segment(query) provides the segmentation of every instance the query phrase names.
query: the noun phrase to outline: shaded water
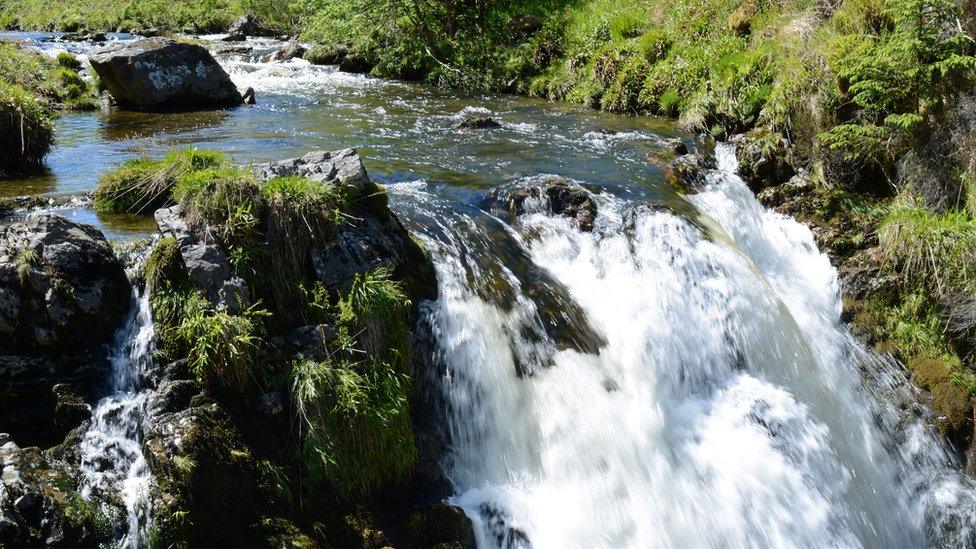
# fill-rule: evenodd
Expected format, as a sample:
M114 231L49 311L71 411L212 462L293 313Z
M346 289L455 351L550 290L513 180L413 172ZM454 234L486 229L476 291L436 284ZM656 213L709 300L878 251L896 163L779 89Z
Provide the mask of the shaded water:
M730 151L722 146L707 191L685 201L666 188L658 162L665 136L679 135L664 121L613 116L513 97L449 95L413 85L346 75L302 62L261 63L272 44L253 40L254 57L221 57L238 86L256 88L259 105L234 111L169 115L105 113L68 115L58 121L58 143L45 176L0 184L3 193L73 193L91 189L102 172L123 159L189 145L225 150L238 164L285 158L318 148L358 147L373 177L389 185L393 207L434 254L442 297L423 306L424 327L435 343L433 381L442 396L448 452L443 466L456 491L452 500L472 517L482 547L879 547L970 546L975 544L976 501L972 486L955 471L954 458L924 421L898 365L863 350L841 323L837 275L804 226L762 208L739 178ZM594 232L584 234L568 219L547 214L542 202L522 218L501 217L480 207L484 190L501 184L534 185L544 173L574 178L595 193L600 211ZM460 133L450 127L470 113L491 114L505 125L497 131ZM118 237L147 231L76 207L72 215L97 221ZM674 210L644 207L648 203L670 205Z

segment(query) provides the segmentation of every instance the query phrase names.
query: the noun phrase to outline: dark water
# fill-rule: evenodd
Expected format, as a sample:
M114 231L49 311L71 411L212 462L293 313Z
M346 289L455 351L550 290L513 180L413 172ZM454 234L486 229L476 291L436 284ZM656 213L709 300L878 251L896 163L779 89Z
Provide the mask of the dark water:
M491 187L518 177L545 173L558 174L622 192L654 195L663 192L662 137L680 137L693 146L692 137L676 132L670 122L658 119L609 115L571 106L501 95L471 95L443 92L419 85L386 81L341 73L330 67L314 67L302 61L262 62L276 44L252 40L253 55L217 55L240 88L255 87L258 105L231 110L170 114L123 112L65 113L56 122L56 146L48 156L46 173L0 183L0 196L78 194L94 189L101 175L125 160L144 156L159 157L172 148L193 147L224 150L234 162L244 164L298 156L314 149L357 148L372 176L385 183L424 180L450 194ZM102 225L113 236L152 230L152 225L138 219L100 216L91 211L75 210L78 219ZM42 42L53 35L6 33L1 38L24 41L53 55L65 49L84 57L92 46L73 42ZM504 128L485 132L458 132L451 126L471 114L490 115L502 123Z

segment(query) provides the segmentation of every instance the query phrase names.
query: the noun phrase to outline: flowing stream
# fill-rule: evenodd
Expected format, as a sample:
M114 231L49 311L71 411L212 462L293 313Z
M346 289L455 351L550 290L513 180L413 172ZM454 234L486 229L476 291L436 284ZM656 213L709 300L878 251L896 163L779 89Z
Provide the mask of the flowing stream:
M445 93L413 85L349 75L300 61L267 62L274 43L249 39L250 52L218 56L239 87L254 86L259 105L226 112L177 114L101 113L62 116L48 174L0 187L1 193L39 192L51 196L90 190L102 172L125 159L188 145L222 149L240 163L292 157L317 148L358 147L372 176L389 187L394 209L434 255L441 298L423 305L422 326L433 344L431 378L439 393L448 448L443 465L455 491L451 500L473 519L480 547L976 547L976 489L959 472L955 457L931 428L899 365L862 347L842 324L838 276L806 227L762 207L738 177L732 151L719 144L706 191L684 199L663 183L664 138L679 138L694 149L706 146L658 119L621 117L513 97ZM86 490L119 489L129 514L129 544L147 527L146 468L138 443L144 396L138 376L149 360L152 331L145 296L136 296L132 316L117 337L113 394L99 404L85 444ZM544 201L528 202L529 212L516 218L490 209L483 199L488 188L542 185L549 173L578 181L594 195L599 211L593 232L583 232L568 218L549 214ZM100 226L114 239L152 233L152 221L96 214L83 204L63 207L65 214ZM504 126L492 132L458 133L451 126L471 113L492 115ZM85 56L89 45L39 42L47 35L20 35L52 54L65 48Z
M126 529L117 546L127 549L145 546L150 522L149 493L151 477L142 449L142 431L149 391L143 387L142 380L152 364L154 330L147 291L134 290L132 309L115 336L110 358L112 366L110 383L111 393L100 401L93 411L91 425L81 444L81 494L86 499L90 499L96 494L108 499L121 501L126 513Z

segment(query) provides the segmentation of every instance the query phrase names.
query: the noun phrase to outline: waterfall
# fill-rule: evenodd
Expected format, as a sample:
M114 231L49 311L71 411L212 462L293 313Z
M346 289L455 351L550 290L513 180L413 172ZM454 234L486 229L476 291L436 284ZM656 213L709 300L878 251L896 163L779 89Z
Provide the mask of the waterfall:
M93 411L91 424L81 444L82 497L90 500L94 494L108 494L116 497L124 505L127 516L125 535L120 539L118 546L126 549L144 546L150 523L149 488L151 477L142 449L141 432L148 392L143 386L142 380L152 363L154 329L150 309L148 292L134 289L131 310L120 329L116 332L110 356L112 368L110 381L111 394L100 401Z
M449 451L444 466L456 492L451 502L462 507L474 523L480 547L877 547L972 546L976 541L976 494L940 438L905 403L916 401L898 365L863 348L842 324L838 276L807 227L763 208L737 175L731 148L718 146L718 164L703 192L688 198L691 208L647 206L606 192L597 193L599 213L594 232L584 234L569 219L539 211L508 220L436 197L421 183L392 186L398 205L434 255L440 288L439 301L424 304L424 321L436 344L437 381L444 397ZM546 317L574 318L566 312L579 308L601 345L596 351L566 344Z

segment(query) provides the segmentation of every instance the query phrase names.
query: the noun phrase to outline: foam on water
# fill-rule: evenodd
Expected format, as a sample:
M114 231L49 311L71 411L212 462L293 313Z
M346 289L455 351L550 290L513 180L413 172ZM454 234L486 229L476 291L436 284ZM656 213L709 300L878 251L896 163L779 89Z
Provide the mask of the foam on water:
M534 210L511 224L468 210L456 210L428 195L422 213L407 208L435 257L441 293L438 302L425 305L443 374L438 380L447 403L449 455L444 466L457 492L453 500L473 518L481 547L922 547L928 544L963 547L973 543L974 489L956 472L951 456L934 432L918 419L901 415L891 400L910 401L908 385L893 364L860 348L841 323L837 275L805 226L762 208L737 176L731 149L719 146L719 165L706 191L690 199L698 213L693 223L663 208L641 207L607 194L597 196L600 213L593 233L582 233L567 219ZM597 355L561 348L527 327L538 325L539 305L504 261L482 259L494 253L501 229L564 288L607 343ZM471 282L487 280L514 288L515 298L503 302L477 290ZM520 377L518 364L534 357L552 358L527 369L533 374ZM414 186L405 191L416 201L424 191ZM873 376L863 383L860 370Z

